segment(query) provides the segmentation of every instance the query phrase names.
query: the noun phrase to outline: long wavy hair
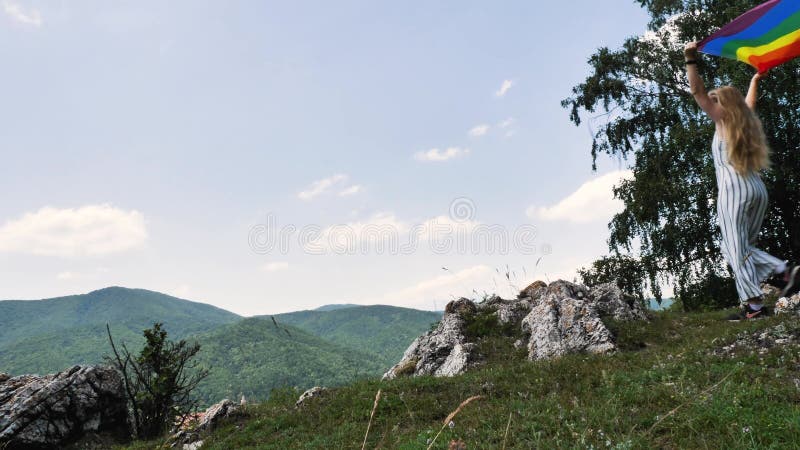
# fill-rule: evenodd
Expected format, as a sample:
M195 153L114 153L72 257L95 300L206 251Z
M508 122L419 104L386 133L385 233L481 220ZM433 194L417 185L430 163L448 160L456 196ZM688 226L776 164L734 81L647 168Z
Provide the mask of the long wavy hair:
M723 86L709 92L709 96L720 105L723 112L722 122L724 127L724 137L729 161L737 173L744 175L752 171L758 171L766 168L770 165L769 156L770 152L763 129L762 123L754 111L749 108L744 97L739 90L731 86Z

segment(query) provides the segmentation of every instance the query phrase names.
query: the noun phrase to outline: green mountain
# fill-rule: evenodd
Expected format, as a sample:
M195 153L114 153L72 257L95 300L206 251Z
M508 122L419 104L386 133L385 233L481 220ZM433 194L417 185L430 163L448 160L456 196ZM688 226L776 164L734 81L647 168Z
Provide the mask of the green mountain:
M314 309L316 310L314 311L330 311L355 307L357 307L361 305L353 304L327 304L329 305L324 305Z
M374 354L386 368L397 362L412 341L430 328L431 324L441 319L441 313L383 305L361 306L354 305L350 307L323 311L318 310L293 312L274 316L278 323L292 325L338 345L355 349L365 353Z
M247 319L213 306L184 300L147 290L111 287L86 294L32 301L0 301L0 371L12 374L56 372L75 364L92 364L100 362L110 352L105 326L109 324L117 344L126 343L131 352L137 352L142 343L141 331L156 321L162 322L172 339L197 340L202 346L198 362L211 369L210 376L199 389L204 402L215 402L224 397L237 398L242 393L249 398L264 400L275 387L305 388L314 385L335 386L364 376L378 376L398 360L409 343L441 317L441 313L385 306L329 305L319 310L275 315L276 323L268 316Z
M226 325L196 337L202 349L198 356L200 364L211 368L210 376L199 387L204 401L210 404L224 398L238 399L242 393L249 399L265 399L273 388L292 387L303 389L316 385L334 386L367 376L379 376L387 368L375 359L374 355L343 347L320 338L301 329L283 324L277 325L269 318L247 318L234 324Z
M0 301L0 371L14 374L55 372L74 364L100 362L109 349L105 325L109 323L116 341L127 342L131 348L138 348L141 342L141 331L157 321L163 322L172 338L181 338L240 320L241 316L210 305L190 301L147 290L110 287L85 294L41 300L25 301L14 300Z

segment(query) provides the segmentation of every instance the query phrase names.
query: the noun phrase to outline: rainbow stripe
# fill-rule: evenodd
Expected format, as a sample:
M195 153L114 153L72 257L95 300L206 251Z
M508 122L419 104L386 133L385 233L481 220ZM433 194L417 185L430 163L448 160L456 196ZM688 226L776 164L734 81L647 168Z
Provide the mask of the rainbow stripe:
M800 0L770 0L746 12L699 43L698 47L701 52L738 60L749 64L762 72L800 56Z

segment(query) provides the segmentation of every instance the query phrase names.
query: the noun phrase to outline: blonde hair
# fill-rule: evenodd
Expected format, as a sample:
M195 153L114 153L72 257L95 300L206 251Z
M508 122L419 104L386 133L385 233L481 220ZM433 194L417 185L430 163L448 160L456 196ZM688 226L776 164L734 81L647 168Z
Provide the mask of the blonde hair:
M739 90L731 86L724 86L709 92L709 96L720 106L723 112L724 138L726 145L729 161L737 173L744 175L752 171L758 171L769 167L769 149L760 119L748 106L743 96Z

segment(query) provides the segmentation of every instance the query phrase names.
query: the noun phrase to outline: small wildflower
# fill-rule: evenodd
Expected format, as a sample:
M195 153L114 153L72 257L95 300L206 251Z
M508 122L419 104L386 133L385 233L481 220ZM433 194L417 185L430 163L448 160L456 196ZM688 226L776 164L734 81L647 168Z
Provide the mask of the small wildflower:
M454 420L453 422L452 420L448 423L448 427L451 429L453 429L455 426Z
M751 429L749 426L745 426L744 428L743 426L742 432L745 433L750 433Z

